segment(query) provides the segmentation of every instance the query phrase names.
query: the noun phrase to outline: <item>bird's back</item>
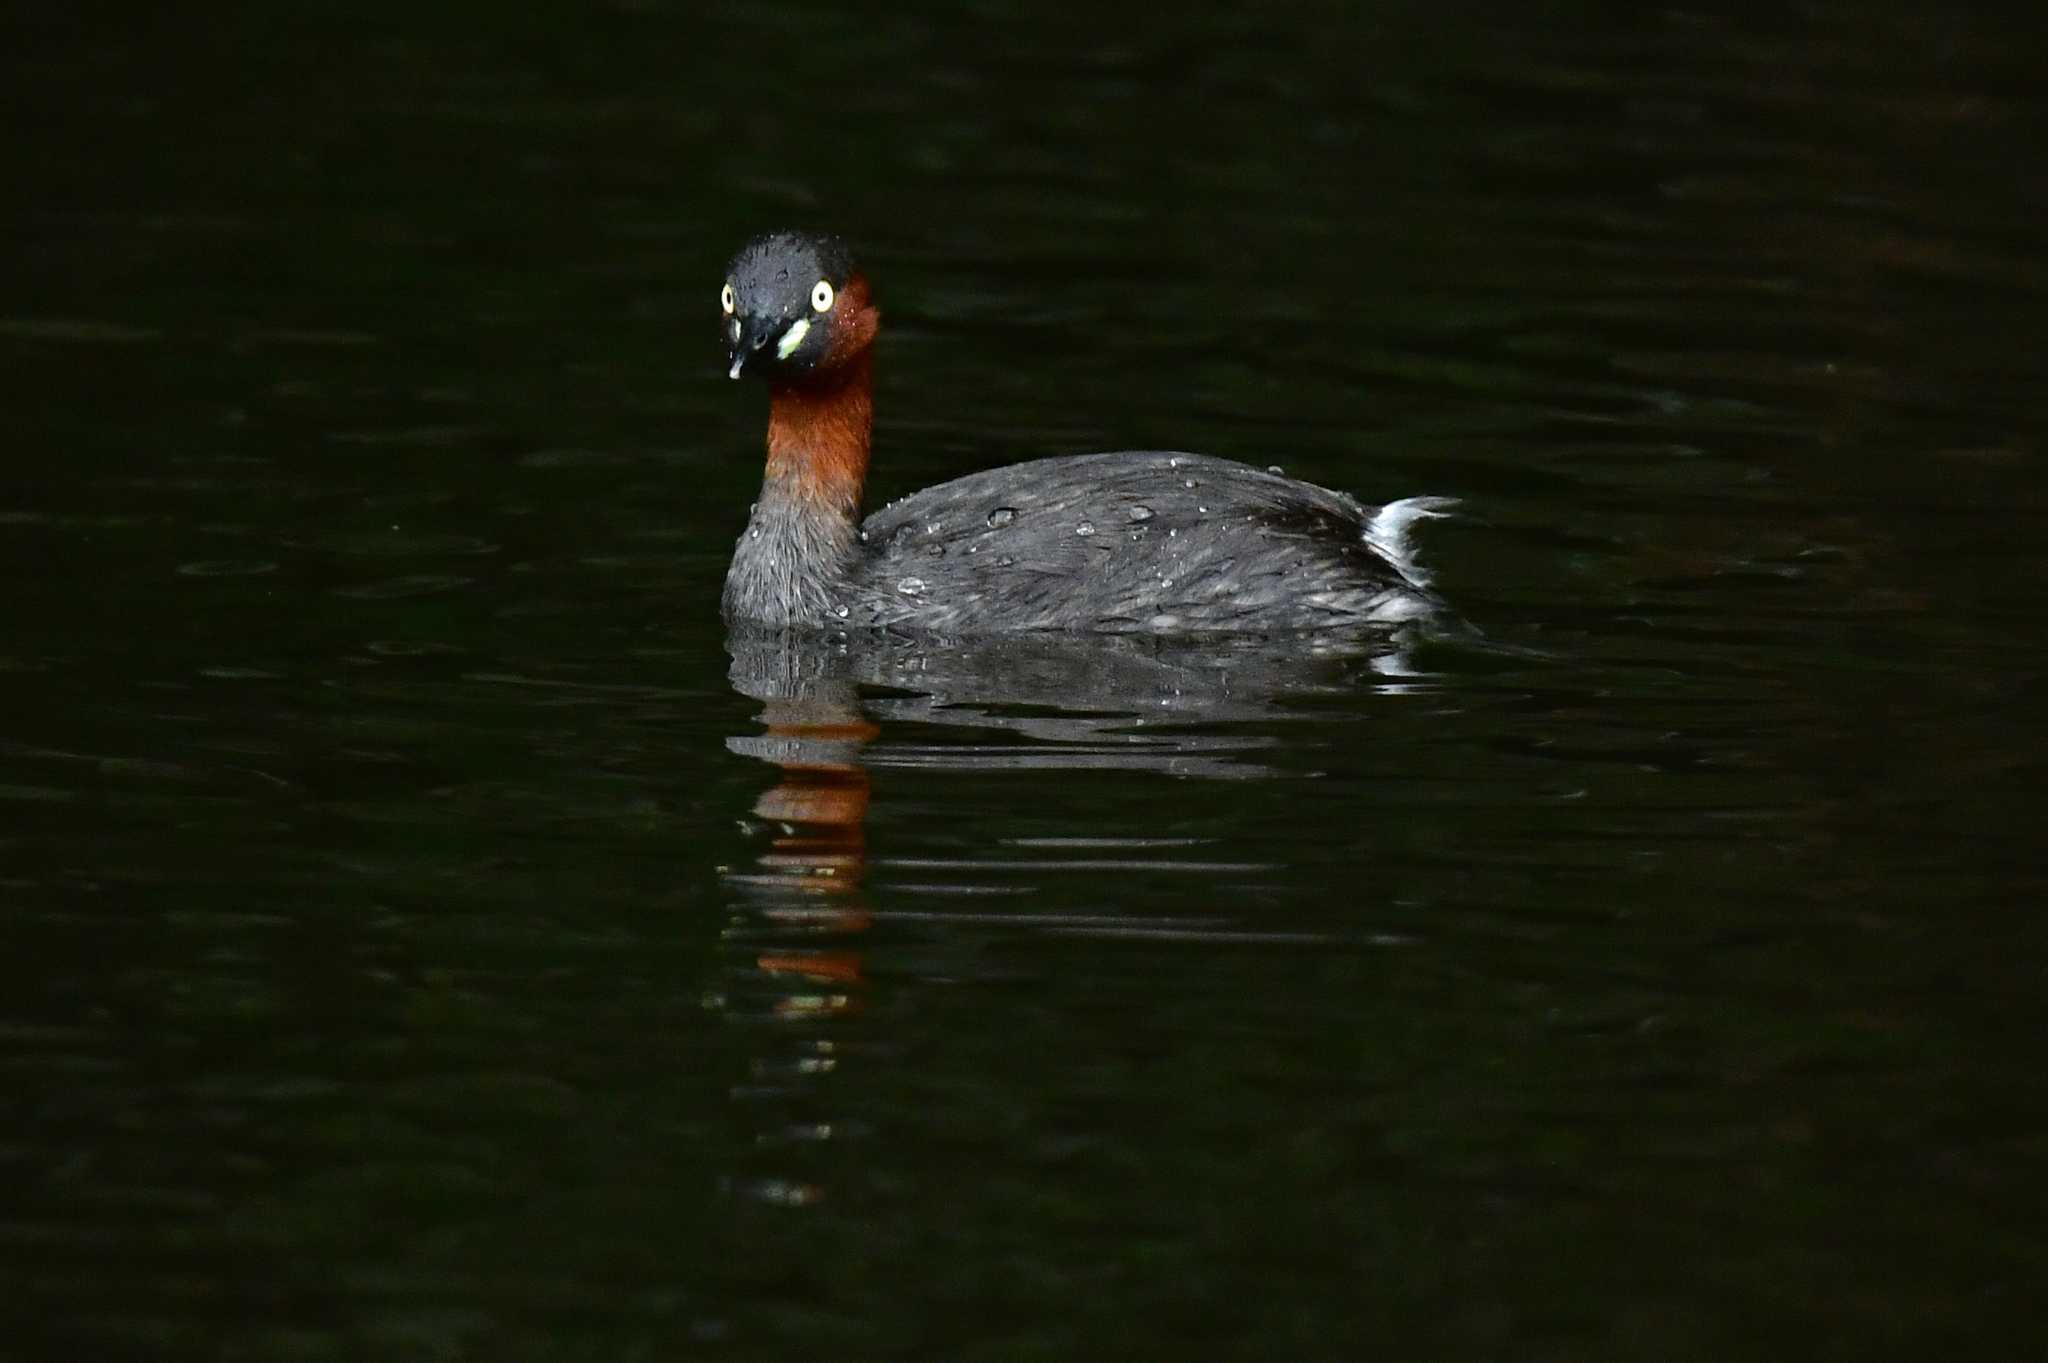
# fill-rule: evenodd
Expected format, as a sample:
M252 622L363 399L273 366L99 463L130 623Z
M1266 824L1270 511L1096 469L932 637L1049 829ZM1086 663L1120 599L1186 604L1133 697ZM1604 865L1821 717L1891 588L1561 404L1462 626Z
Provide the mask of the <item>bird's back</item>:
M1373 537L1374 511L1349 496L1229 460L1174 452L1125 451L1032 461L977 473L916 492L867 518L844 620L854 624L899 624L963 633L1035 629L1163 631L1308 629L1409 618L1434 607L1435 601Z

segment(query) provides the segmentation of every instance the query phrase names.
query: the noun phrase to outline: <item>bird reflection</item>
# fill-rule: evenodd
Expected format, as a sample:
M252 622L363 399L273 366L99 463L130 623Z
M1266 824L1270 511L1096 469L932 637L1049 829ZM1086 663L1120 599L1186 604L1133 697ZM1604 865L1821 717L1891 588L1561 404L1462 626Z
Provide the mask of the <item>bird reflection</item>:
M873 770L1117 770L1245 780L1275 773L1267 761L1280 740L1246 721L1283 719L1291 713L1281 701L1319 692L1402 691L1425 685L1409 654L1413 640L1374 635L1286 641L1234 638L1197 642L1097 636L957 640L745 630L728 637L733 687L761 703L759 732L727 738L728 750L773 765L778 779L755 800L747 827L759 847L750 864L723 872L733 911L724 935L726 988L712 998L730 1020L764 1029L735 1100L748 1104L759 1159L735 1184L759 1201L804 1206L825 1196L826 1179L794 1172L820 1162L802 1154L859 1128L845 1117L841 1066L880 1049L857 1025L869 992L866 940L878 916L868 897L867 819ZM1068 932L1196 931L1213 925L1181 919L1170 925L1100 916L1059 920L1007 917ZM1180 848L1187 839L1035 839L1070 849L1124 846L1141 858ZM955 730L959 741L885 740L885 727L914 724ZM1160 860L1161 870L1213 874L1214 864Z
M871 919L860 897L866 864L865 822L871 787L870 777L857 758L860 750L880 729L861 715L849 690L843 694L767 698L760 718L765 730L760 736L729 739L730 749L778 765L782 778L755 801L753 813L771 833L753 874L729 878L753 891L759 917L792 933L835 938L866 931ZM756 969L819 984L857 985L861 975L856 951L823 949L762 952L755 957ZM790 1001L782 1011L806 1011L820 1005L809 995Z
M880 730L862 714L852 682L805 669L800 655L775 654L773 667L745 680L736 657L734 683L763 703L760 733L728 738L729 750L770 763L779 770L779 780L754 801L749 831L764 844L749 869L729 869L724 879L738 900L726 931L728 991L717 1000L731 1019L775 1024L754 1051L751 1081L735 1090L735 1097L756 1107L755 1143L771 1163L738 1180L743 1191L761 1201L790 1206L808 1205L823 1195L818 1180L791 1175L787 1148L828 1140L846 1128L822 1111L828 1080L843 1060L842 1025L860 1012L864 987L862 952L854 944L872 923L864 895L867 812L872 782L859 754ZM772 660L766 652L754 655L757 670Z

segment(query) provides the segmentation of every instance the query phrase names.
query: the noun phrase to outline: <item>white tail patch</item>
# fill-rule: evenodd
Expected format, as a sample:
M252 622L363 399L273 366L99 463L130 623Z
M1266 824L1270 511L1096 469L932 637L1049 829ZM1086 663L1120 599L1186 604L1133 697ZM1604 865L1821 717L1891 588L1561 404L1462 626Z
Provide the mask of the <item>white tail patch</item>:
M1456 504L1456 499L1436 496L1417 496L1390 502L1376 512L1364 531L1364 541L1382 556L1412 588L1423 589L1429 585L1430 576L1417 560L1409 532L1415 521L1445 517Z

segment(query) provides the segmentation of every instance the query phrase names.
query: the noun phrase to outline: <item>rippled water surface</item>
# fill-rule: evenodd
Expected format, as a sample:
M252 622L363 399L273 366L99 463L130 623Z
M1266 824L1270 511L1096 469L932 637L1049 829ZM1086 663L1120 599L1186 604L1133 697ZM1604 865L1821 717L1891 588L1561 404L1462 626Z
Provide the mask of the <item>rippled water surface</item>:
M1004 3L881 12L653 2L533 15L510 5L218 7L211 18L17 18L0 53L8 179L0 327L6 630L0 638L0 1320L21 1359L1679 1359L2029 1356L2048 1259L2042 835L2047 295L2040 23L1906 6L1805 6L1770 21L1590 5L1301 7L1132 20ZM1204 449L1360 493L1458 497L1423 549L1467 627L1436 636L1299 643L726 638L716 592L758 475L763 399L720 373L713 298L733 245L786 220L835 225L862 246L885 308L876 497L1024 456L1126 446Z

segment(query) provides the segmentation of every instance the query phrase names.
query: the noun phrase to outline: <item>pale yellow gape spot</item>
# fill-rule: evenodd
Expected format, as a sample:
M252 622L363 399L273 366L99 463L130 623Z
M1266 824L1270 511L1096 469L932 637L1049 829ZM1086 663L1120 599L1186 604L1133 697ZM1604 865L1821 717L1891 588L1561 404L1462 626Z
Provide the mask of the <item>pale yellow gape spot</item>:
M811 323L809 318L800 318L791 325L781 338L777 347L778 358L787 360L801 344L808 333ZM810 298L811 304L816 312L822 314L830 310L835 300L835 293L830 281L820 279L814 286Z

